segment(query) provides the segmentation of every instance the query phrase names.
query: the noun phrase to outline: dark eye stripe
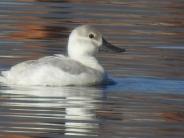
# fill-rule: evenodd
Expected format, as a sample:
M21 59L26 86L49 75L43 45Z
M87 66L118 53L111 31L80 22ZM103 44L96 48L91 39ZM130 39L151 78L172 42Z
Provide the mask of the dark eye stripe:
M89 34L89 38L91 38L91 39L95 37L94 34Z

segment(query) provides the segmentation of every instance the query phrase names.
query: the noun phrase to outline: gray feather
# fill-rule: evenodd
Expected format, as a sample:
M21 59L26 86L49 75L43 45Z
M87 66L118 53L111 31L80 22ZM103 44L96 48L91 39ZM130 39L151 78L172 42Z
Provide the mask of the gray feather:
M46 56L48 57L41 58L38 60L34 62L34 61L30 61L30 63L32 62L33 64L37 63L36 64L44 65L44 64L53 66L54 67L61 69L61 70L70 74L81 74L82 72L86 72L87 70L86 66L85 66L80 63L76 61L63 56L62 57L60 56Z

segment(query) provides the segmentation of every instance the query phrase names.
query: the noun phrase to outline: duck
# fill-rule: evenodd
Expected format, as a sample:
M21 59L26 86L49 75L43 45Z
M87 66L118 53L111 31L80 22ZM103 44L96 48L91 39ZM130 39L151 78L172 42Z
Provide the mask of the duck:
M47 56L34 60L24 61L13 66L8 70L1 72L0 78L0 82L5 84L18 85L25 85L29 86L33 85L50 86L85 86L98 85L105 84L109 79L107 74L103 67L96 58L96 54L100 51L104 49L109 49L115 52L120 53L125 51L125 49L115 46L110 43L106 40L104 38L100 32L93 26L89 25L81 25L72 30L69 36L67 48L67 56L60 54L56 54L51 56Z

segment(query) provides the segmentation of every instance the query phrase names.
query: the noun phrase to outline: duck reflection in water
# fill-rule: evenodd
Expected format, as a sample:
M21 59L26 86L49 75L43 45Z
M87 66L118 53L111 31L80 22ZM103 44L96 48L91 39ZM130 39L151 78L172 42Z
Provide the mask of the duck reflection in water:
M2 120L6 120L6 122L1 130L2 133L9 132L7 133L24 134L36 134L43 135L51 133L55 133L59 135L73 135L94 136L98 135L99 124L98 117L103 116L100 112L102 106L99 104L100 100L103 104L104 94L103 90L98 88L92 87L30 87L12 87L13 89L4 90L2 93L4 95L9 95L8 99L1 102L1 105L6 107L8 109L5 116L1 115ZM110 114L114 111L112 110L108 113Z

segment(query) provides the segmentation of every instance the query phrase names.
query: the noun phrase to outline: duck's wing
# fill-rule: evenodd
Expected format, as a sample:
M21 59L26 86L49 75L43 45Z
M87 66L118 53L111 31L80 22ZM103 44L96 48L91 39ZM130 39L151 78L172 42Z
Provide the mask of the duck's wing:
M67 73L72 74L79 74L84 73L89 70L89 68L76 61L64 56L58 55L60 56L56 55L54 56L50 56L44 57L36 61L38 62L35 64L39 64L39 66L51 66L59 69Z

